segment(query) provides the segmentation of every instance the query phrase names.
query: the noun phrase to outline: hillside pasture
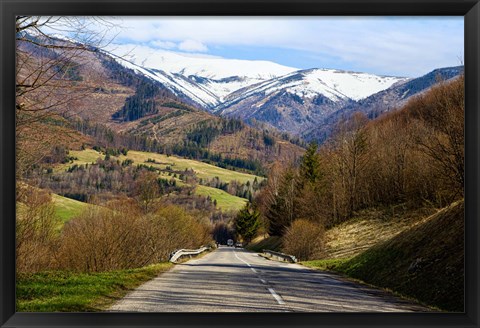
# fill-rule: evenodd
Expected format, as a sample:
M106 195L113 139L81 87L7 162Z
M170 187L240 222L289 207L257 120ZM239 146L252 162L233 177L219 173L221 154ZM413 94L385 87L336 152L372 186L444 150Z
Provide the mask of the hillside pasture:
M247 200L230 194L222 190L215 188L201 185L197 185L195 192L197 195L201 195L206 197L209 196L213 199L217 201L217 207L218 207L225 211L237 211L241 209L247 202Z
M264 180L263 178L250 174L229 170L199 161L181 158L174 156L169 156L161 154L129 150L127 156L122 155L118 158L121 160L130 159L134 161L134 164L145 164L165 170L168 165L175 171L183 171L186 169L193 169L198 177L204 179L211 179L216 177L225 182L238 181L245 184L248 181L253 182L256 177L258 181ZM147 162L148 159L154 160L157 163Z
M133 161L133 165L145 165L154 167L162 170L166 170L168 166L173 172L183 172L186 170L193 170L198 178L206 180L217 178L221 181L228 183L235 181L242 183L248 182L253 183L255 177L259 183L264 178L254 175L230 170L218 167L213 165L198 161L160 154L154 153L129 150L126 156L122 155L117 157L113 156L110 158L115 158L121 161L128 159ZM236 211L243 207L247 200L243 198L232 195L220 189L215 188L202 185L197 185L195 189L195 194L207 197L208 196L217 201L217 207L225 211ZM86 149L79 151L70 150L70 155L76 158L72 163L62 164L56 167L56 171L65 170L70 166L95 163L98 158L103 159L105 155L92 149ZM79 213L80 209L82 203L71 200L58 196L56 200L58 207L57 211L60 218L64 221ZM169 175L165 171L160 173L161 178L172 178L176 180L178 185L186 185L181 180Z
M76 158L73 162L62 164L55 166L54 171L57 172L63 171L67 169L71 166L76 164L78 165L82 165L94 163L99 159L104 159L105 155L93 149L87 149L83 150L70 150L69 155Z
M89 204L72 199L61 196L56 194L52 194L52 199L54 206L56 216L59 220L62 225L71 219L79 215L86 209L90 206L94 206Z

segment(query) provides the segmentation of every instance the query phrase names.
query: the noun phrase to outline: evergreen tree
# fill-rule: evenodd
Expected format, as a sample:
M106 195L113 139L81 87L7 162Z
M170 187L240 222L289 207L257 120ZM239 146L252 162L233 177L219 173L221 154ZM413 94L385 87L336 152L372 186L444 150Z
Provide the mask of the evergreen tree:
M315 183L319 180L321 176L320 169L319 156L317 152L318 146L316 142L309 143L309 145L302 159L300 167L300 175L302 183Z
M296 195L296 212L297 218L307 219L318 224L324 224L325 218L325 203L324 205L321 200L326 198L322 196L325 191L325 184L321 170L319 154L317 153L318 145L314 142L309 145L305 154L302 159L299 169L299 178Z
M298 191L298 176L295 168L290 167L281 173L279 189L275 193L272 201L266 210L265 216L269 222L269 231L270 235L281 236L283 235L285 231L297 217L298 205L297 193Z
M260 213L254 209L251 208L251 204L247 203L238 213L235 219L235 225L237 234L241 236L246 243L250 242L256 234L260 225L259 217Z

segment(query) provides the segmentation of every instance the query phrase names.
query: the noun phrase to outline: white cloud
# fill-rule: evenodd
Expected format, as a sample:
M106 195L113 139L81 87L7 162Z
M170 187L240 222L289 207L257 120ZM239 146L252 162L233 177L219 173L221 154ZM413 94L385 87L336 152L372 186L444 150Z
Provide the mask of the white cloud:
M207 52L208 50L207 46L202 43L195 40L185 40L178 45L178 49L182 51L189 52Z
M153 40L149 42L149 45L153 47L154 48L169 49L173 49L177 47L177 44L173 42L169 41Z
M318 58L318 63L311 61L317 67L322 67L326 61L331 68L351 67L361 71L384 74L413 76L423 74L435 68L460 64L460 60L463 56L463 17L299 17L123 17L115 22L123 28L110 34L115 37L115 43L145 45L158 48L191 52L217 54L216 49L223 49L222 55L235 47L242 47L251 51L250 58L254 57L256 50L264 55L271 49L286 54L291 51L299 58ZM290 61L288 65L302 67L302 63ZM228 55L233 58L236 54L232 49ZM273 50L271 61L277 61Z

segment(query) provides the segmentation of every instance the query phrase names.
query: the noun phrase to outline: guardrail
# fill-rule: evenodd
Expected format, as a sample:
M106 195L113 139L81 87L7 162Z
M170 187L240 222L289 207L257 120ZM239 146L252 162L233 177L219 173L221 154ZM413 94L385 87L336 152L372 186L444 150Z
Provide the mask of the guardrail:
M198 255L205 251L210 250L210 247L202 247L200 248L195 250L187 249L183 249L177 250L171 253L169 261L173 263L175 263L180 259L184 257L190 257Z
M274 259L274 260L286 262L295 263L297 262L297 260L295 256L282 253L273 251L271 250L265 250L264 248L263 252L264 256L268 258Z

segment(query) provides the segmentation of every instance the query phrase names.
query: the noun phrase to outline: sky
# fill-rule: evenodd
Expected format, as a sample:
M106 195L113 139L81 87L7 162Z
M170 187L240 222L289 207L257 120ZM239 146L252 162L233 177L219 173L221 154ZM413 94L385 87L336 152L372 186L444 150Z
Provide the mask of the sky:
M106 39L111 40L112 45L131 46L133 53L136 46L201 56L215 56L234 59L267 60L280 64L301 69L316 68L330 68L394 76L416 77L427 73L436 68L461 65L464 57L464 16L435 17L318 17L185 17L119 17L106 19L114 24L106 29L104 26L96 27L107 32Z

